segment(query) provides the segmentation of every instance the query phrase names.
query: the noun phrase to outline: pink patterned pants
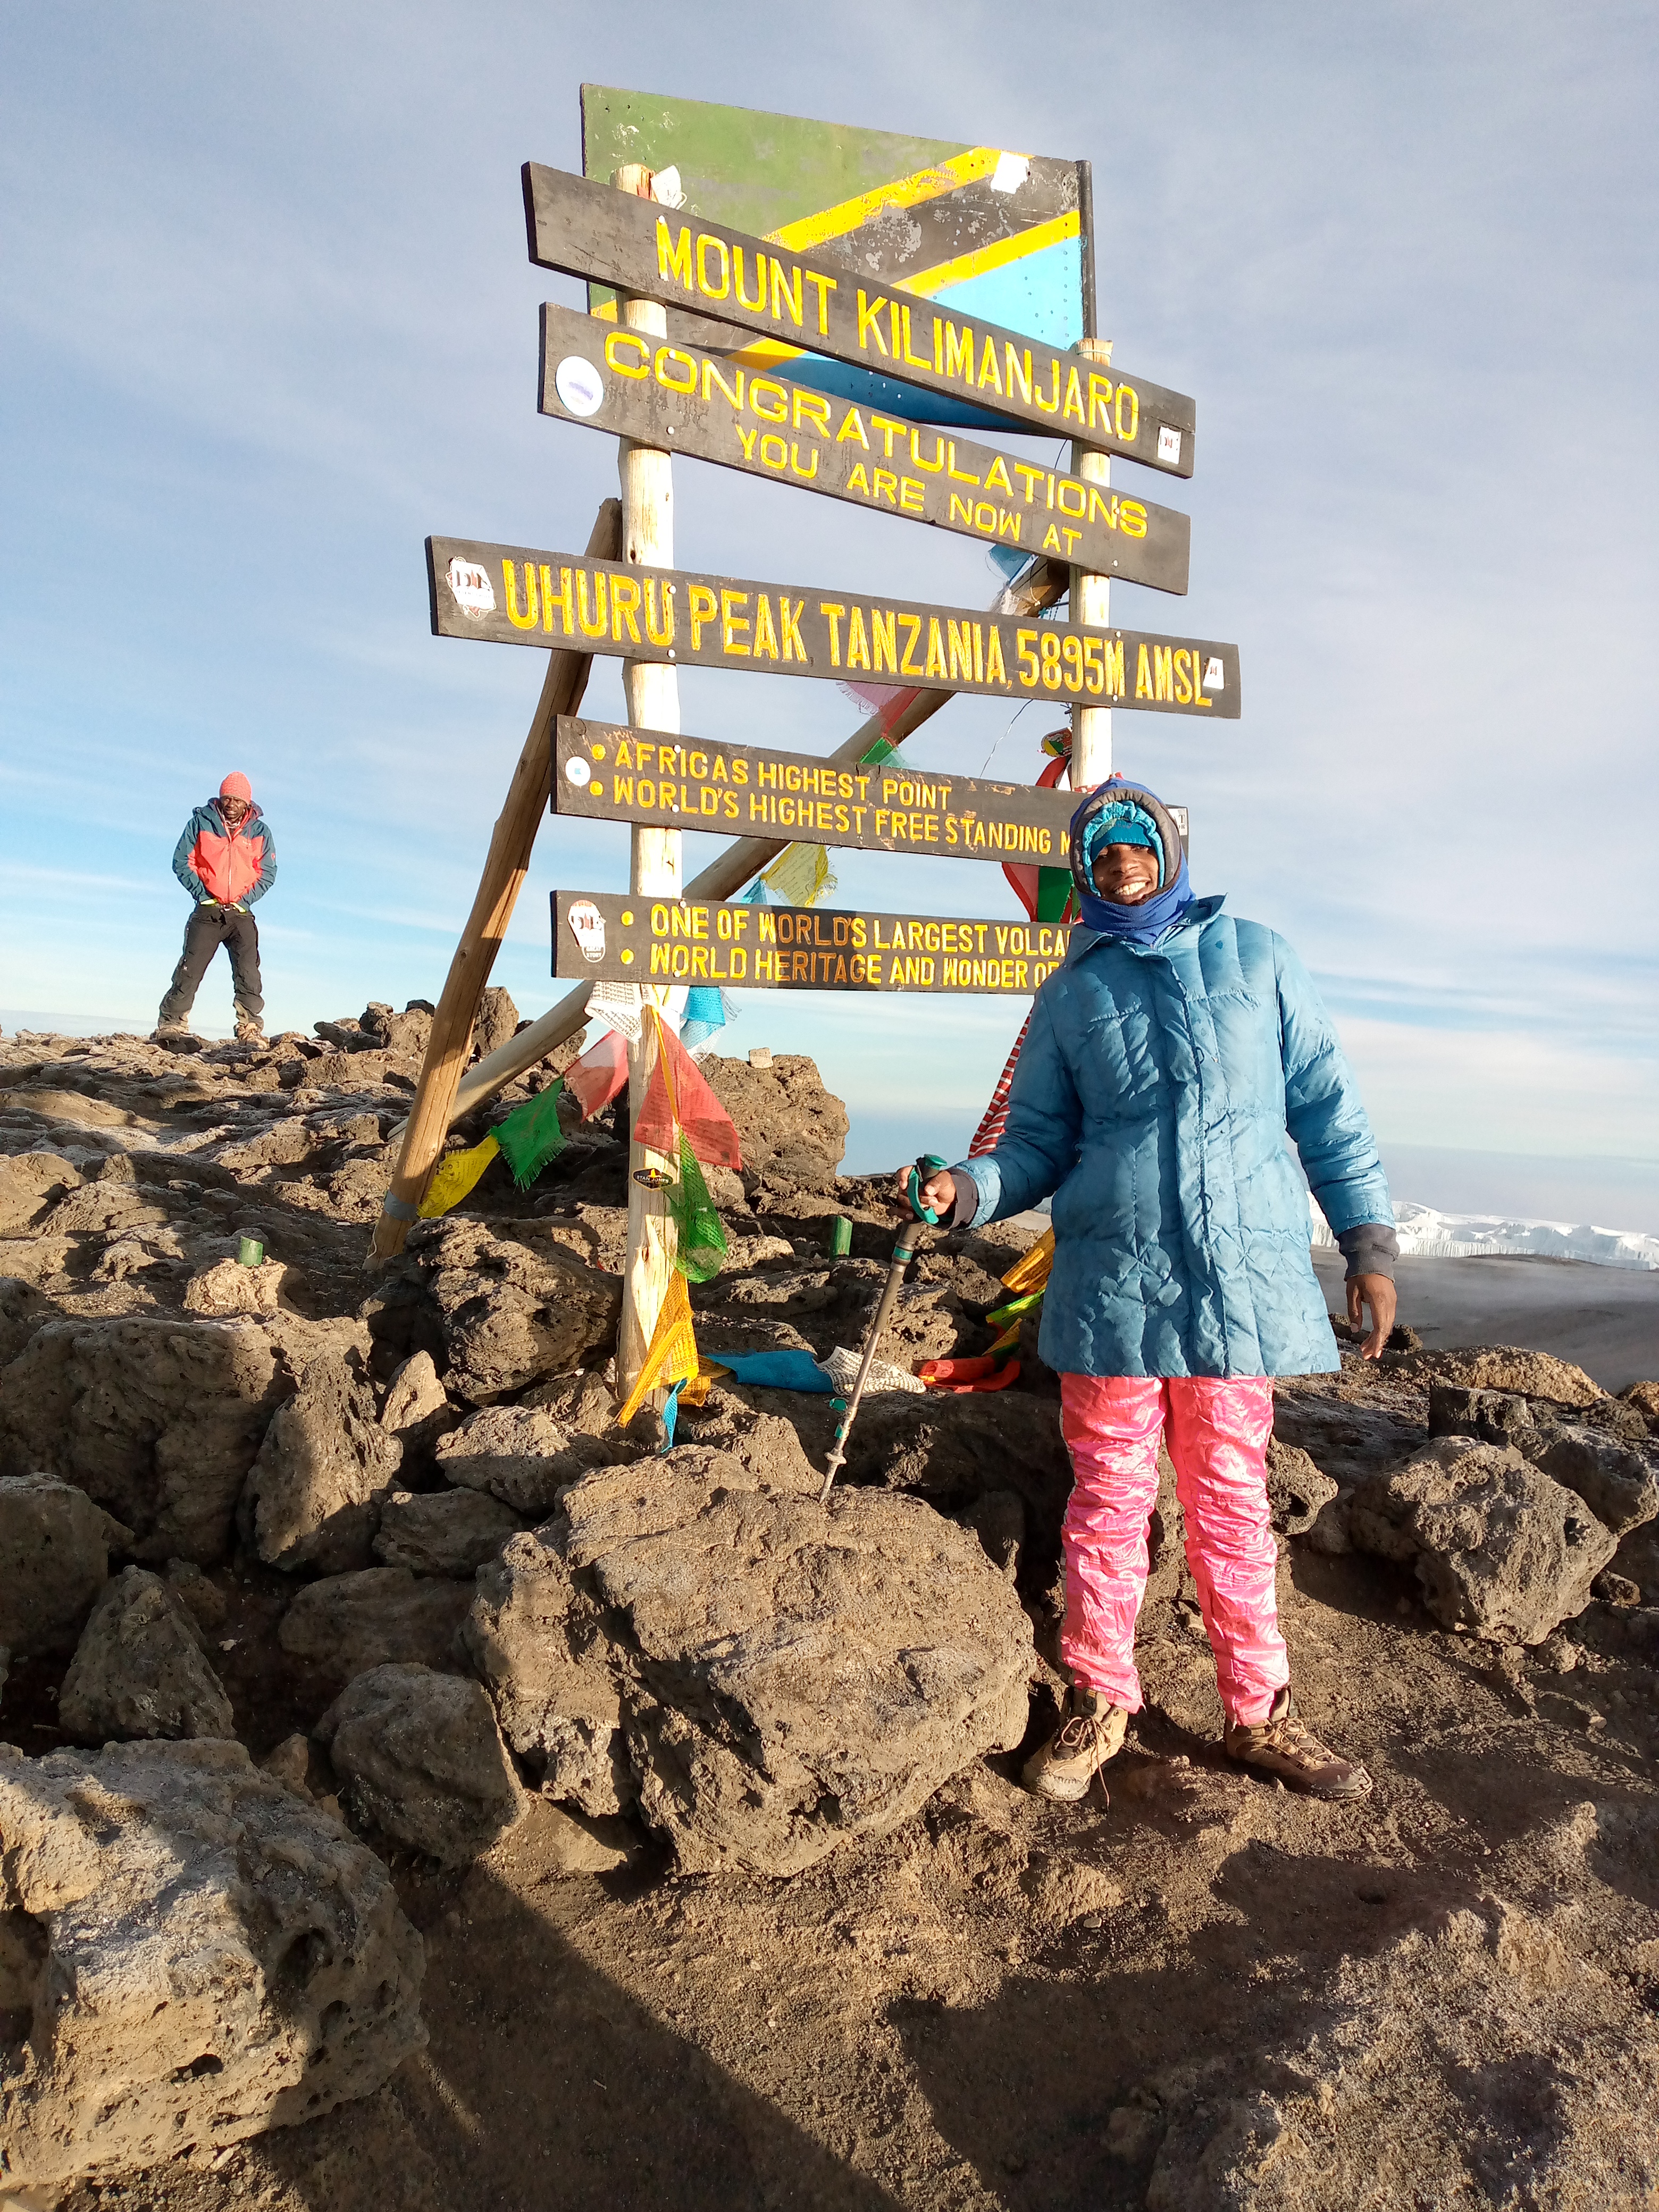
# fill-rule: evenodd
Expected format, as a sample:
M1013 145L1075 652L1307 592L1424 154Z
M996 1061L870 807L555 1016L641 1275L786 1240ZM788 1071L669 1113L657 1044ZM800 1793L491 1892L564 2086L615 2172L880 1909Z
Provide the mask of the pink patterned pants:
M1062 1528L1067 1601L1060 1649L1072 1676L1133 1713L1144 1702L1132 1650L1147 1577L1149 1520L1158 1493L1159 1439L1165 1428L1185 1524L1187 1553L1216 1664L1220 1697L1231 1719L1250 1726L1267 1719L1274 1695L1290 1680L1286 1650L1276 1621L1276 1553L1266 1487L1265 1455L1273 1425L1273 1385L1268 1378L1103 1378L1068 1373L1061 1376L1063 1431L1073 1464L1074 1483Z

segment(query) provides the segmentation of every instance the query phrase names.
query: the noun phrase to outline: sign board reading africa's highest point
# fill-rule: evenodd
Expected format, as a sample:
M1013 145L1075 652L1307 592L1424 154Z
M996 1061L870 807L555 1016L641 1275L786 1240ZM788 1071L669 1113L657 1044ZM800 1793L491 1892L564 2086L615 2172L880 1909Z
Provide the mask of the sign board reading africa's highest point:
M1192 475L1195 411L1192 399L993 323L967 320L890 283L866 282L821 256L796 252L562 172L526 163L524 179L531 256L538 264L615 283L627 292L703 312L938 393L964 398L1021 428L1069 437L1181 477Z
M746 987L969 994L1031 994L1063 960L1070 934L1064 925L698 902L641 894L585 894L553 892L554 975L591 981L734 984Z
M1002 697L1041 697L1231 720L1240 715L1238 655L1232 644L1024 619L1020 617L592 560L561 552L431 537L427 544L432 626L435 635L534 646L574 643L580 652L625 659L837 680L855 677Z
M1075 563L1091 571L1181 594L1188 589L1189 517L1056 469L1000 453L939 428L923 429L901 417L816 391L683 343L667 343L550 304L542 308L541 412L657 447L921 522Z

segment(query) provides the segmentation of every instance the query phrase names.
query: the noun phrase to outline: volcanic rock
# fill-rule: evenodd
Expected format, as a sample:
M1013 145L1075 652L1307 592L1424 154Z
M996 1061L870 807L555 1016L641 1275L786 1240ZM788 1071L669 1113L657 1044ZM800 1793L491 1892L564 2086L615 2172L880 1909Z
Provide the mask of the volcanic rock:
M815 1061L805 1055L781 1054L763 1068L745 1060L705 1054L698 1066L738 1131L744 1187L752 1200L760 1193L773 1205L802 1194L834 1198L837 1168L844 1152L848 1125L845 1106L824 1088Z
M484 1058L511 1040L519 1027L519 1014L510 994L501 986L488 986L483 993L473 1030L474 1057Z
M108 1583L90 1614L63 1683L58 1705L60 1723L71 1739L94 1746L115 1739L233 1737L235 1733L232 1705L206 1656L203 1632L174 1589L154 1574L133 1566Z
M1346 1520L1353 1547L1413 1567L1430 1613L1444 1626L1530 1645L1540 1643L1562 1620L1577 1615L1590 1600L1592 1581L1613 1555L1616 1540L1577 1498L1513 1450L1454 1437L1439 1441L1401 1470L1372 1479L1354 1493Z
M17 1656L71 1650L107 1577L110 1547L128 1547L132 1536L79 1489L44 1474L0 1478L0 1645Z
M1390 1372L1432 1383L1437 1382L1470 1389L1514 1393L1567 1407L1589 1407L1604 1400L1607 1395L1582 1368L1548 1354L1516 1346L1479 1346L1456 1350L1427 1350L1389 1358Z
M304 2120L374 2090L426 2038L417 2011L423 1954L380 1862L331 1819L253 1767L240 1744L209 1742L111 1745L96 1753L60 1752L33 1760L0 1743L0 1952L27 1963L15 1992L21 2039L0 2044L0 2172L9 2191L49 2192L91 2171L152 2165Z
M80 1186L82 1177L70 1162L46 1151L0 1156L0 1239L30 1236L45 1219L48 1212L66 1194Z
M402 1458L402 1445L376 1420L372 1394L342 1358L325 1354L306 1367L297 1395L277 1410L250 1470L242 1502L241 1520L262 1560L289 1571L308 1565L331 1575L368 1566L381 1502L392 1486Z
M391 1492L382 1505L374 1549L376 1559L388 1565L405 1567L417 1574L471 1578L478 1567L495 1557L503 1544L521 1525L516 1514L489 1495L465 1488L430 1493Z
M519 1515L535 1516L551 1510L560 1490L596 1466L607 1465L627 1449L594 1435L576 1433L562 1426L546 1411L526 1406L496 1406L484 1408L469 1416L439 1444L434 1456L437 1471L449 1482L486 1492Z
M390 1378L380 1418L383 1427L400 1440L406 1452L413 1449L427 1449L453 1424L454 1418L429 1352L419 1351L399 1363Z
M0 1405L0 1471L22 1473L43 1468L80 1486L134 1533L137 1557L156 1563L177 1556L210 1565L228 1553L235 1504L272 1413L293 1387L269 1335L251 1323L184 1323L159 1319L125 1318L104 1322L57 1321L39 1330L7 1370Z
M283 1649L337 1689L357 1674L386 1662L413 1662L441 1671L460 1671L454 1650L455 1633L467 1614L472 1595L470 1586L447 1579L417 1579L408 1569L387 1565L333 1577L301 1587L283 1618L277 1637Z
M15 1276L0 1275L0 1369L14 1360L37 1330L55 1316L56 1310L52 1301L31 1284Z
M416 1224L407 1249L428 1274L430 1293L439 1314L450 1389L475 1405L490 1403L543 1377L576 1366L586 1353L613 1340L620 1310L620 1286L549 1239L533 1253L523 1243L497 1237L476 1219L462 1218Z
M526 1799L498 1731L489 1697L477 1683L414 1664L386 1664L356 1676L319 1722L314 1733L327 1747L342 1784L342 1798L355 1820L450 1867L465 1864L484 1851L522 1815Z
M1339 1484L1322 1473L1306 1451L1272 1437L1267 1452L1267 1490L1273 1529L1283 1536L1299 1536L1311 1529L1324 1507L1339 1494Z
M274 1315L278 1309L281 1284L287 1271L283 1263L268 1260L257 1267L243 1266L237 1259L226 1257L190 1278L182 1299L186 1312L211 1318Z

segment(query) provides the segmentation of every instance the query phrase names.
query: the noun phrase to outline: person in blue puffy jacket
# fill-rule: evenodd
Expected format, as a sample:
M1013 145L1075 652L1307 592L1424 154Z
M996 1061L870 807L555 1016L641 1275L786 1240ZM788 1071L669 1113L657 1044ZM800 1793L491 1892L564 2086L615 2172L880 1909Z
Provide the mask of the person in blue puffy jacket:
M1295 1713L1274 1601L1277 1552L1266 1489L1274 1375L1335 1370L1338 1352L1310 1255L1308 1199L1290 1145L1348 1261L1347 1308L1375 1358L1394 1326L1395 1236L1385 1175L1352 1073L1314 987L1290 945L1266 926L1224 915L1222 897L1194 898L1178 829L1154 793L1116 776L1087 794L1073 817L1070 858L1081 919L1061 966L1038 990L994 1151L932 1176L923 1201L958 1228L1015 1215L1052 1195L1054 1248L1040 1334L1041 1357L1061 1375L1062 1422L1075 1476L1063 1529L1067 1602L1060 1645L1072 1685L1058 1730L1026 1765L1027 1786L1053 1799L1079 1800L1121 1746L1142 1695L1133 1656L1163 1437L1176 1470L1188 1549L1227 1717L1224 1747L1232 1759L1320 1796L1359 1798L1371 1788L1364 1770L1320 1743Z

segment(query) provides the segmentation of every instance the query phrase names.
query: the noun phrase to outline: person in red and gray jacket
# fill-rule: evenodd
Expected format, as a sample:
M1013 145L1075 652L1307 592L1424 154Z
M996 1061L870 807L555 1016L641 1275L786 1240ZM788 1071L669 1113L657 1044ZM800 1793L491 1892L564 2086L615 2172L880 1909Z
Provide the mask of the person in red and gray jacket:
M220 945L227 946L231 962L237 1039L252 1042L264 1036L258 929L250 908L268 890L276 873L272 836L244 774L227 775L216 798L194 810L173 852L173 871L196 902L185 932L184 948L158 1015L157 1040L190 1035L188 1018L200 983Z

